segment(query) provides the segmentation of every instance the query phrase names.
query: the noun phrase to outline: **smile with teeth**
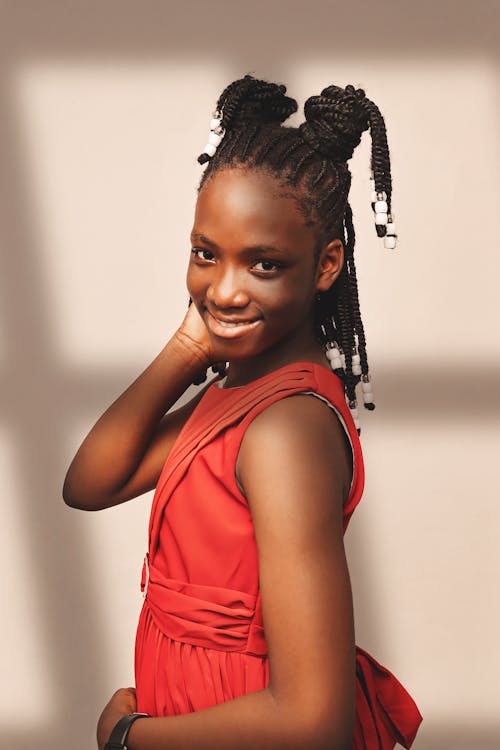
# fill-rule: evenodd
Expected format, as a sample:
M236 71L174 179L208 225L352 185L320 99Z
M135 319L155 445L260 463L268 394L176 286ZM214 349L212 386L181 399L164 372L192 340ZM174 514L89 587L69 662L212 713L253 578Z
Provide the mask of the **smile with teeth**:
M236 322L231 322L223 321L215 317L211 312L207 310L208 314L208 325L211 331L216 335L225 338L234 338L245 335L248 332L252 330L260 324L261 318L246 321Z
M255 320L242 321L236 322L227 322L216 318L217 322L222 325L224 326L231 327L243 325L247 325L251 323L255 322Z

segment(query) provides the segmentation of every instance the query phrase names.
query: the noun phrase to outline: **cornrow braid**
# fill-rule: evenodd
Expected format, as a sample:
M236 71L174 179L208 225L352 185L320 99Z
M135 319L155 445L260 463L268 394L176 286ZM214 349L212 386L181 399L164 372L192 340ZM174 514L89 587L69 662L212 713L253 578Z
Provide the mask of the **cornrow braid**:
M332 287L316 296L314 325L317 338L325 346L328 341L335 341L343 358L342 367L334 370L344 383L345 395L351 409L356 409L356 386L360 381L369 382L369 370L365 335L360 312L356 271L354 259L355 235L352 210L348 201L352 175L347 165L365 130L370 130L372 144L370 165L377 193L385 191L390 214L392 188L389 151L384 120L377 106L367 98L363 89L348 85L344 88L333 85L324 88L318 96L309 97L304 104L305 121L297 127L283 125L284 121L297 110L297 102L286 95L286 86L263 81L248 74L226 86L217 103L224 135L213 157L202 155L208 163L201 177L198 190L219 170L235 166L263 169L273 175L283 187L293 187L297 202L308 224L316 227L318 238L314 255L315 268L318 263L322 247L334 238L342 238L344 246L344 265ZM386 227L376 225L377 234L383 237ZM353 363L353 355L359 355L360 371ZM372 402L364 402L365 408L372 410L376 405ZM197 381L204 382L206 375Z

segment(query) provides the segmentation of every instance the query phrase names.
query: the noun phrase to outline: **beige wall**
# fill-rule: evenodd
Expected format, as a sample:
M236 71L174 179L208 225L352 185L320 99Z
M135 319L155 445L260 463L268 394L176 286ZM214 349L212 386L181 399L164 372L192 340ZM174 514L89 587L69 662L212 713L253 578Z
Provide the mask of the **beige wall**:
M133 684L133 641L141 599L139 583L151 495L94 515L66 508L61 497L62 479L75 449L97 417L159 351L181 321L188 303L185 281L195 189L201 168L195 159L205 143L211 111L224 85L247 72L284 83L300 102L330 83L362 85L386 117L393 168L393 207L399 235L398 251L391 253L375 235L369 197L369 136L367 132L351 163L359 287L377 410L361 413L367 477L365 495L352 520L346 538L355 595L357 642L390 668L414 696L425 718L414 750L491 750L498 746L499 602L499 509L497 485L500 352L498 346L498 208L500 201L498 3L435 2L370 4L350 1L344 10L329 2L216 2L210 4L154 2L22 2L1 4L0 135L2 249L0 355L3 407L0 431L0 481L3 514L0 553L2 580L0 735L4 747L86 750L93 746L96 718L115 689Z

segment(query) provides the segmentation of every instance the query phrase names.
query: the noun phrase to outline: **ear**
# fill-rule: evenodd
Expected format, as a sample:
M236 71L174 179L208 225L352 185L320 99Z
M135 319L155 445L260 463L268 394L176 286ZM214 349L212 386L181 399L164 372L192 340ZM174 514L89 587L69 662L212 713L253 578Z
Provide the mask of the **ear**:
M344 247L341 239L336 239L331 241L322 248L318 261L316 277L316 291L321 292L327 291L332 285L339 275L344 264Z

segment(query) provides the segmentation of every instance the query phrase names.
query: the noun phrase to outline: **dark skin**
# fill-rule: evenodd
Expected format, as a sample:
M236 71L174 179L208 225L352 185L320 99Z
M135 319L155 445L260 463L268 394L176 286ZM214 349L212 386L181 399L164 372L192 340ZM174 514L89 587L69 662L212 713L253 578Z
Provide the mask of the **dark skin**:
M319 399L296 394L269 406L251 422L242 441L237 464L237 476L251 509L259 558L259 579L270 666L270 681L268 687L190 714L136 720L128 735L129 750L158 750L167 746L179 750L255 750L350 750L355 710L355 655L352 595L343 541L342 510L350 486L351 468L344 432L335 413ZM245 384L290 362L308 361L331 367L313 331L314 294L328 289L339 275L344 259L342 242L336 238L323 247L317 269L313 268L314 228L308 227L295 202L272 177L263 172L228 169L214 175L199 193L194 220L191 255L186 281L193 304L182 333L210 362L229 361L227 387ZM131 688L117 691L100 716L97 741L101 750L117 720L135 708L135 695ZM257 326L241 338L229 339L216 335L209 322L210 311L223 317L260 318ZM247 249L255 245L276 246L284 250L282 255Z
M248 336L233 341L211 336L213 345L221 360L230 362L226 384L230 387L242 385L285 364L304 359L329 367L329 363L313 331L313 305L315 292L328 290L339 275L344 261L343 245L337 238L323 248L316 274L313 268L313 252L317 236L316 231L307 226L296 204L271 176L258 170L229 169L218 173L205 184L198 197L191 239L194 252L190 261L187 276L188 291L203 319L207 320L207 309L224 317L252 318L261 317L263 324ZM262 253L258 246L275 246L284 253ZM254 251L244 249L256 246Z

